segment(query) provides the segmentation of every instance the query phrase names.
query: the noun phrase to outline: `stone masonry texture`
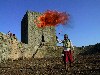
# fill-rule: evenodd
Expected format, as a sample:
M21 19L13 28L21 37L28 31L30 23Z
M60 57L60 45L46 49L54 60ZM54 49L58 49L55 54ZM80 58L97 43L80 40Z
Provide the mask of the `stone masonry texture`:
M55 27L52 26L43 28L38 28L36 24L35 25L34 20L36 20L38 16L39 18L39 16L43 14L37 12L33 12L27 11L22 20L21 25L21 40L22 42L33 46L33 48L36 44L37 45L41 44L41 42L45 42L53 45L56 46L56 36Z

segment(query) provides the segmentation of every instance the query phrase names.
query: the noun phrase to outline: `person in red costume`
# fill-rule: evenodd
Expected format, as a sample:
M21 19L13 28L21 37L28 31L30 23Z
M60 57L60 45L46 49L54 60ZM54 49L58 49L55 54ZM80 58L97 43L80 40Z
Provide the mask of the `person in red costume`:
M63 49L64 57L65 67L67 71L70 71L72 65L74 61L73 57L73 53L75 52L71 51L75 49L74 48L70 39L69 39L67 34L64 35L64 40L59 40L57 37L57 42L59 43L63 43L63 45L64 51Z

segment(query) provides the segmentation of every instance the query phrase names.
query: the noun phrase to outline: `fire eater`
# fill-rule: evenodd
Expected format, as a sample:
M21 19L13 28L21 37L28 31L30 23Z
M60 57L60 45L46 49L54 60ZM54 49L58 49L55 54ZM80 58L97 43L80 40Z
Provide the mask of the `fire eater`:
M63 53L64 51L64 57L65 67L67 71L70 71L72 64L74 60L73 61L72 49L74 49L74 48L70 40L71 39L69 39L67 34L64 35L64 40L62 40L62 41L57 38L57 42L59 43L63 43L63 49L64 47Z

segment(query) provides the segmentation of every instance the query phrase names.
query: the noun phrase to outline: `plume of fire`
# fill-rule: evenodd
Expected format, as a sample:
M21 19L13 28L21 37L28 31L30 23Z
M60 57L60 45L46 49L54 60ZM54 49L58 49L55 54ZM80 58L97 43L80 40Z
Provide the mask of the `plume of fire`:
M37 26L39 27L52 26L57 26L59 24L65 25L68 21L69 19L69 14L68 14L65 12L61 12L48 10L44 12L41 16L37 17L37 20L34 21Z

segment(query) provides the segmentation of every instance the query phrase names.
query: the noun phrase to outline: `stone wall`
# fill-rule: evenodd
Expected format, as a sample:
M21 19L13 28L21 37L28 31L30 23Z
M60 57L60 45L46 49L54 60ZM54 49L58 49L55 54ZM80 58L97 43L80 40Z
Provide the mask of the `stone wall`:
M48 26L50 27L38 28L37 26L34 22L37 18L38 17L42 14L41 13L35 12L27 11L22 20L21 25L21 32L22 30L21 36L22 38L21 39L23 43L26 43L34 47L36 45L42 44L40 43L42 42L46 42L50 44L52 44L56 46L56 36L55 27L51 26L52 27Z
M63 47L59 46L56 46L56 47L52 45L48 45L50 46L44 44L44 45L38 48L36 54L35 53L34 58L48 58L61 57L62 51L63 51Z
M25 58L33 58L31 57L36 58L41 58L56 57L61 57L61 55L63 48L61 47L54 46L52 43L52 45L48 43L44 42L41 43L41 45L37 45L34 47L31 45L23 43L18 41L16 37L11 36L10 38L10 36L3 33L0 33L0 62L10 59L12 60L16 60L20 58L24 59Z
M33 48L34 47L30 46L27 44L20 42L15 38L13 36L11 37L8 35L4 34L0 32L0 62L1 62L8 59L17 60L15 59L24 58L22 59L27 58L31 58L37 49L38 47L38 45Z

